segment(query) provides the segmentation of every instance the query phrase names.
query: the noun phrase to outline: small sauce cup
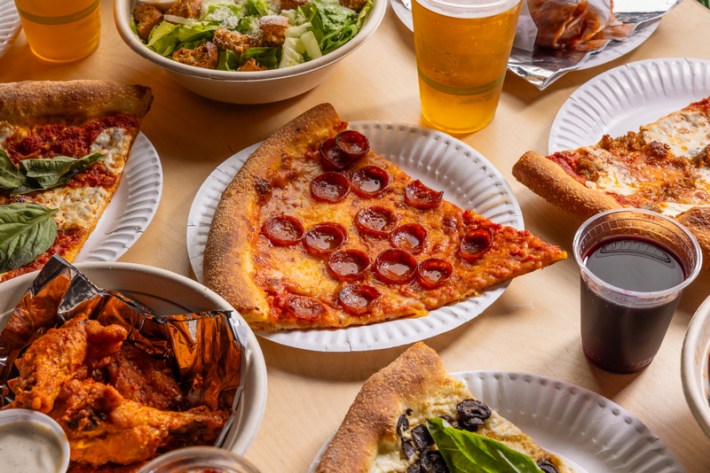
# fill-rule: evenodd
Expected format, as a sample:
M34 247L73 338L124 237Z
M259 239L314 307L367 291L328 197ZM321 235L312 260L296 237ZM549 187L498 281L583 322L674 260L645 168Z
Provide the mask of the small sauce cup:
M51 417L36 411L24 409L7 409L0 411L0 458L2 458L2 473L24 473L28 472L45 473L65 473L68 469L70 458L70 446L63 429Z

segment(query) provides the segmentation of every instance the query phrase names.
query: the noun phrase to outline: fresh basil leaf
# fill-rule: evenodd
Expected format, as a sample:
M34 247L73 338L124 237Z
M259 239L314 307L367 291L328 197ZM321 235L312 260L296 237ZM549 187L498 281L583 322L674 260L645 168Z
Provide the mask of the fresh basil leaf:
M0 149L0 187L2 188L11 190L21 186L26 178L24 176L14 164L4 150Z
M14 203L0 206L0 273L18 268L31 262L51 247L55 240L57 233L57 227L53 215L58 211L35 203Z
M450 470L457 473L543 473L530 456L521 453L494 439L471 432L453 428L444 420L439 418L427 419L427 427Z
M72 176L85 169L94 162L102 158L102 154L97 152L82 157L78 159L64 156L59 156L49 159L27 159L20 161L21 169L27 178L24 185L13 190L13 194L23 194L38 190L44 190L61 185L67 182Z

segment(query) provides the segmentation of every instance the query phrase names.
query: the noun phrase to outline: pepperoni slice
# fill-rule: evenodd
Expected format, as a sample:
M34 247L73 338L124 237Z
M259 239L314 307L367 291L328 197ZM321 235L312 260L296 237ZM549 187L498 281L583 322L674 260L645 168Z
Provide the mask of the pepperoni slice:
M427 289L434 289L444 284L450 277L453 271L452 265L446 261L433 258L422 261L418 266L417 279L422 286Z
M339 251L332 254L327 263L328 269L336 279L344 281L352 281L362 278L370 265L370 261L367 254L360 250L351 249L349 250Z
M375 166L365 166L354 173L351 178L352 186L353 191L358 195L365 198L377 197L383 193L389 183L389 174L382 168Z
M351 158L337 146L335 138L330 138L322 143L319 151L322 162L325 168L338 171L344 169L351 164Z
M377 258L375 264L375 271L379 279L386 283L397 284L403 284L408 282L415 277L417 269L417 263L415 258L409 253L403 250L395 249L390 249L382 252Z
M341 201L348 195L350 188L350 182L346 176L337 172L327 172L315 177L311 183L310 191L313 197L318 200L331 203L336 203Z
M493 236L492 231L486 228L477 228L472 230L467 231L461 242L458 254L463 259L468 262L473 263L480 259L490 248L492 245Z
M373 304L380 294L376 289L371 286L365 285L347 285L339 294L338 299L341 306L352 315L359 316L371 311Z
M288 246L293 245L299 242L303 235L304 231L303 225L294 217L287 215L279 215L268 219L262 226L262 232L274 245L281 246Z
M355 217L355 224L358 230L363 233L378 238L386 238L396 225L396 218L391 210L377 206L365 208L358 211Z
M422 252L425 246L427 233L422 225L415 223L411 223L397 227L390 235L390 243L396 248L408 251L413 254L418 254Z
M331 253L341 246L345 241L347 237L346 230L339 224L330 222L317 224L310 229L304 236L304 244L309 253L321 256Z
M339 133L338 134L335 139L338 148L350 158L354 160L361 158L369 152L370 146L366 137L362 134L353 130L346 130Z
M419 180L415 180L405 187L405 200L407 204L415 208L424 210L438 207L443 199L443 192L435 191L424 184Z
M325 313L325 309L321 303L315 299L309 296L299 295L290 295L285 304L285 309L287 313L298 319L312 321L318 320Z

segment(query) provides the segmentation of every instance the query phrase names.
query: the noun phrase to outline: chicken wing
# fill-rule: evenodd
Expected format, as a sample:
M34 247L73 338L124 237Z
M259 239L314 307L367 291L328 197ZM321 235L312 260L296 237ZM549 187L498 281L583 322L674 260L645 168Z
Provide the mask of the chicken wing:
M73 380L66 383L50 415L64 428L70 442L72 461L96 466L111 462L121 464L128 464L150 458L162 447L174 447L183 444L214 444L228 415L224 412L214 412L202 406L184 412L164 411L126 399L113 387L88 378L83 381Z
M8 383L16 396L10 407L32 409L47 413L52 410L54 402L63 384L71 379L84 379L91 370L107 365L111 355L117 352L128 333L123 327L117 325L103 326L97 321L84 318L77 318L65 322L61 327L51 329L32 343L22 357L15 363L21 375Z

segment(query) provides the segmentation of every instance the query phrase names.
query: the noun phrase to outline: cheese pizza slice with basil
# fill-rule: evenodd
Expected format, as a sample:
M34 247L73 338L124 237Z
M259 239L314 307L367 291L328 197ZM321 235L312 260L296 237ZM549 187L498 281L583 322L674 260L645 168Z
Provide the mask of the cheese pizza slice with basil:
M152 102L152 93L148 87L87 80L83 81L32 81L0 84L0 281L40 268L53 255L58 255L70 262L74 259L91 233L119 186L131 147L138 133L140 125Z
M605 210L621 207L631 207L652 210L676 219L687 226L697 237L703 251L706 268L710 267L710 96L658 119L654 122L616 138L606 135L596 144L558 152L545 157L530 150L520 158L513 168L513 175L526 186L552 203L583 218Z
M534 473L574 473L573 469L560 458L538 446L535 441L485 403L475 398L461 381L449 375L437 353L420 341L412 346L390 364L366 380L335 435L320 459L315 473L416 473L435 472L439 473L467 471Z

